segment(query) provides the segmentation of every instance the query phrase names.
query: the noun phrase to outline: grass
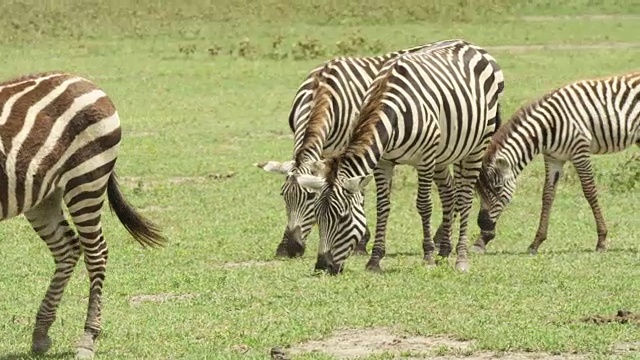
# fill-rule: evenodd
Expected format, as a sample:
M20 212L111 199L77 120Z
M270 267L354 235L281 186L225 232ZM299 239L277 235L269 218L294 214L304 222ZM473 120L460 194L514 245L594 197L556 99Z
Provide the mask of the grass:
M456 274L450 266L429 271L421 266L421 228L414 206L416 187L415 171L404 166L397 169L388 237L388 255L381 263L386 272L378 277L364 271L365 258L351 258L341 277L311 277L318 233L314 231L303 259L274 262L272 257L285 225L284 205L278 194L282 179L251 167L252 163L271 159L284 160L292 156L286 115L297 86L312 67L338 53L337 40L347 44L354 53L372 53L377 47L384 51L447 38L462 37L483 46L562 44L637 43L637 17L522 19L524 15L640 14L640 10L627 2L606 1L590 7L591 2L574 0L557 7L541 1L518 6L506 1L457 2L464 10L459 13L445 2L428 3L434 10L410 14L411 0L393 8L379 1L369 8L356 1L344 6L270 0L254 6L245 1L185 3L181 9L149 1L80 6L71 2L4 2L0 8L17 26L2 26L0 48L3 55L2 79L24 73L61 69L86 75L103 87L120 109L124 138L117 166L126 195L139 209L162 225L171 243L164 251L142 251L110 213L104 219L110 254L104 300L104 332L98 344L98 359L264 359L272 346L285 346L323 337L340 328L389 326L418 335L447 334L476 341L478 350L576 352L606 356L615 344L640 341L639 329L631 325L594 325L571 322L588 315L614 313L620 307L638 312L640 277L638 188L620 189L620 181L632 181L620 167L637 149L595 159L601 203L608 224L611 249L607 254L595 254L595 225L573 169L568 168L553 209L548 239L537 257L524 254L537 228L543 170L539 158L520 177L516 196L500 221L497 238L484 256L473 256L471 274ZM37 308L53 270L50 254L23 218L6 220L0 227L4 260L0 265L0 359L28 357L30 336ZM503 48L492 52L502 66L506 77L505 117L525 102L571 80L638 70L639 47L611 49L514 51ZM58 319L50 331L54 341L51 358L68 356L82 330L88 293L86 272L80 265L62 300ZM130 297L148 294L190 295L184 298L130 305ZM263 265L228 267L227 262L265 261ZM474 203L472 238L479 232L475 224L478 202ZM366 203L372 227L375 202ZM437 196L433 225L441 221ZM320 354L306 354L300 359L326 359ZM238 345L247 345L247 353L237 352ZM282 48L271 45L280 35ZM366 195L373 200L373 186Z

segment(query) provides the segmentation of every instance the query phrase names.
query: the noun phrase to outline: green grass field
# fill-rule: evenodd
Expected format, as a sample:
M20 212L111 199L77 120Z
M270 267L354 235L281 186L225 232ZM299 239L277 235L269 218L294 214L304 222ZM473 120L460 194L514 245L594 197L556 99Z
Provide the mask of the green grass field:
M271 346L292 347L309 340L321 340L335 331L391 328L395 334L442 336L474 341L472 346L461 352L441 345L434 352L441 355L519 354L518 360L540 352L591 358L640 358L640 325L580 323L582 317L614 314L619 308L640 313L640 224L639 215L640 181L622 166L638 149L594 159L601 204L609 230L610 252L595 254L596 226L573 169L568 166L553 209L548 238L535 258L525 253L538 225L543 169L540 157L519 178L517 194L498 224L498 235L485 255L472 255L470 274L457 274L451 265L429 270L422 266L420 218L415 210L416 178L413 168L396 169L383 275L365 272L366 257L350 257L342 277L312 276L318 236L314 229L304 258L292 260L273 260L285 223L284 203L279 195L282 179L251 166L254 162L289 159L293 148L286 119L296 88L310 69L338 53L373 54L449 38L463 38L487 48L502 66L507 80L502 115L507 119L517 107L555 87L577 79L617 74L640 69L640 8L631 2L571 0L560 5L539 1L517 6L506 0L459 1L455 2L404 0L392 6L383 1L303 2L268 0L255 5L245 1L190 1L171 7L150 0L127 3L113 0L96 5L88 1L4 2L0 7L4 19L0 30L1 78L6 79L26 73L61 69L91 78L110 95L122 115L123 141L117 167L126 196L137 208L162 226L171 243L162 250L142 250L108 211L104 218L110 249L103 308L104 330L97 347L97 359L267 359ZM28 359L35 314L53 271L53 258L23 217L5 221L0 227L3 247L0 268L0 359ZM77 268L50 333L55 343L46 358L69 358L82 331L88 295L88 282L83 265ZM373 354L367 359L428 358L413 350ZM295 359L332 359L328 353L297 354ZM477 237L477 199L472 214L471 241ZM367 202L369 225L373 230L375 203ZM440 223L439 202L434 192L434 226ZM374 200L373 185L366 194Z

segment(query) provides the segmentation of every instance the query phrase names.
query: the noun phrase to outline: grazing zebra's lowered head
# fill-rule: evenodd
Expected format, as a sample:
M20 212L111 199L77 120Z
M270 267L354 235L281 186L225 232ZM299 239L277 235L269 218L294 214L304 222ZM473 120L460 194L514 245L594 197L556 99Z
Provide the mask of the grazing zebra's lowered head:
M320 240L315 270L326 271L333 275L341 273L345 261L367 230L362 191L371 180L373 176L350 176L346 173L338 173L340 156L336 155L321 161L317 161L311 165L313 174L302 174L296 176L298 184L308 192L318 194L312 207L319 228Z

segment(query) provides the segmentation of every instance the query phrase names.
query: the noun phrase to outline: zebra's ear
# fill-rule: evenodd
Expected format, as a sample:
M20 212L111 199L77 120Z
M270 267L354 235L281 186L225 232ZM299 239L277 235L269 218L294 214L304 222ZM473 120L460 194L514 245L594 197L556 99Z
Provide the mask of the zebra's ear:
M292 159L291 161L281 162L273 161L269 161L260 163L256 163L253 165L264 170L264 171L281 174L287 175L294 165L294 161Z
M321 191L325 183L325 179L321 177L313 175L305 174L296 175L296 179L299 185L307 191L316 193Z
M358 176L347 179L344 181L343 188L347 191L351 193L356 193L362 191L372 179L372 176L366 175L368 176Z
M495 168L497 169L503 174L507 173L509 170L509 164L507 160L503 158L499 157L495 159Z

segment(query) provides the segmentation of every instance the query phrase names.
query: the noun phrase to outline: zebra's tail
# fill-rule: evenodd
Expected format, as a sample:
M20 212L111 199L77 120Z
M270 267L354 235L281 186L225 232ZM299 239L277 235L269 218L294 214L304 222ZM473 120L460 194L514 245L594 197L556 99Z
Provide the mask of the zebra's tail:
M114 212L122 224L133 237L139 243L143 246L156 247L164 246L166 239L162 236L158 227L149 220L140 215L127 201L119 188L115 172L112 172L108 180L107 193L110 207L112 212Z

